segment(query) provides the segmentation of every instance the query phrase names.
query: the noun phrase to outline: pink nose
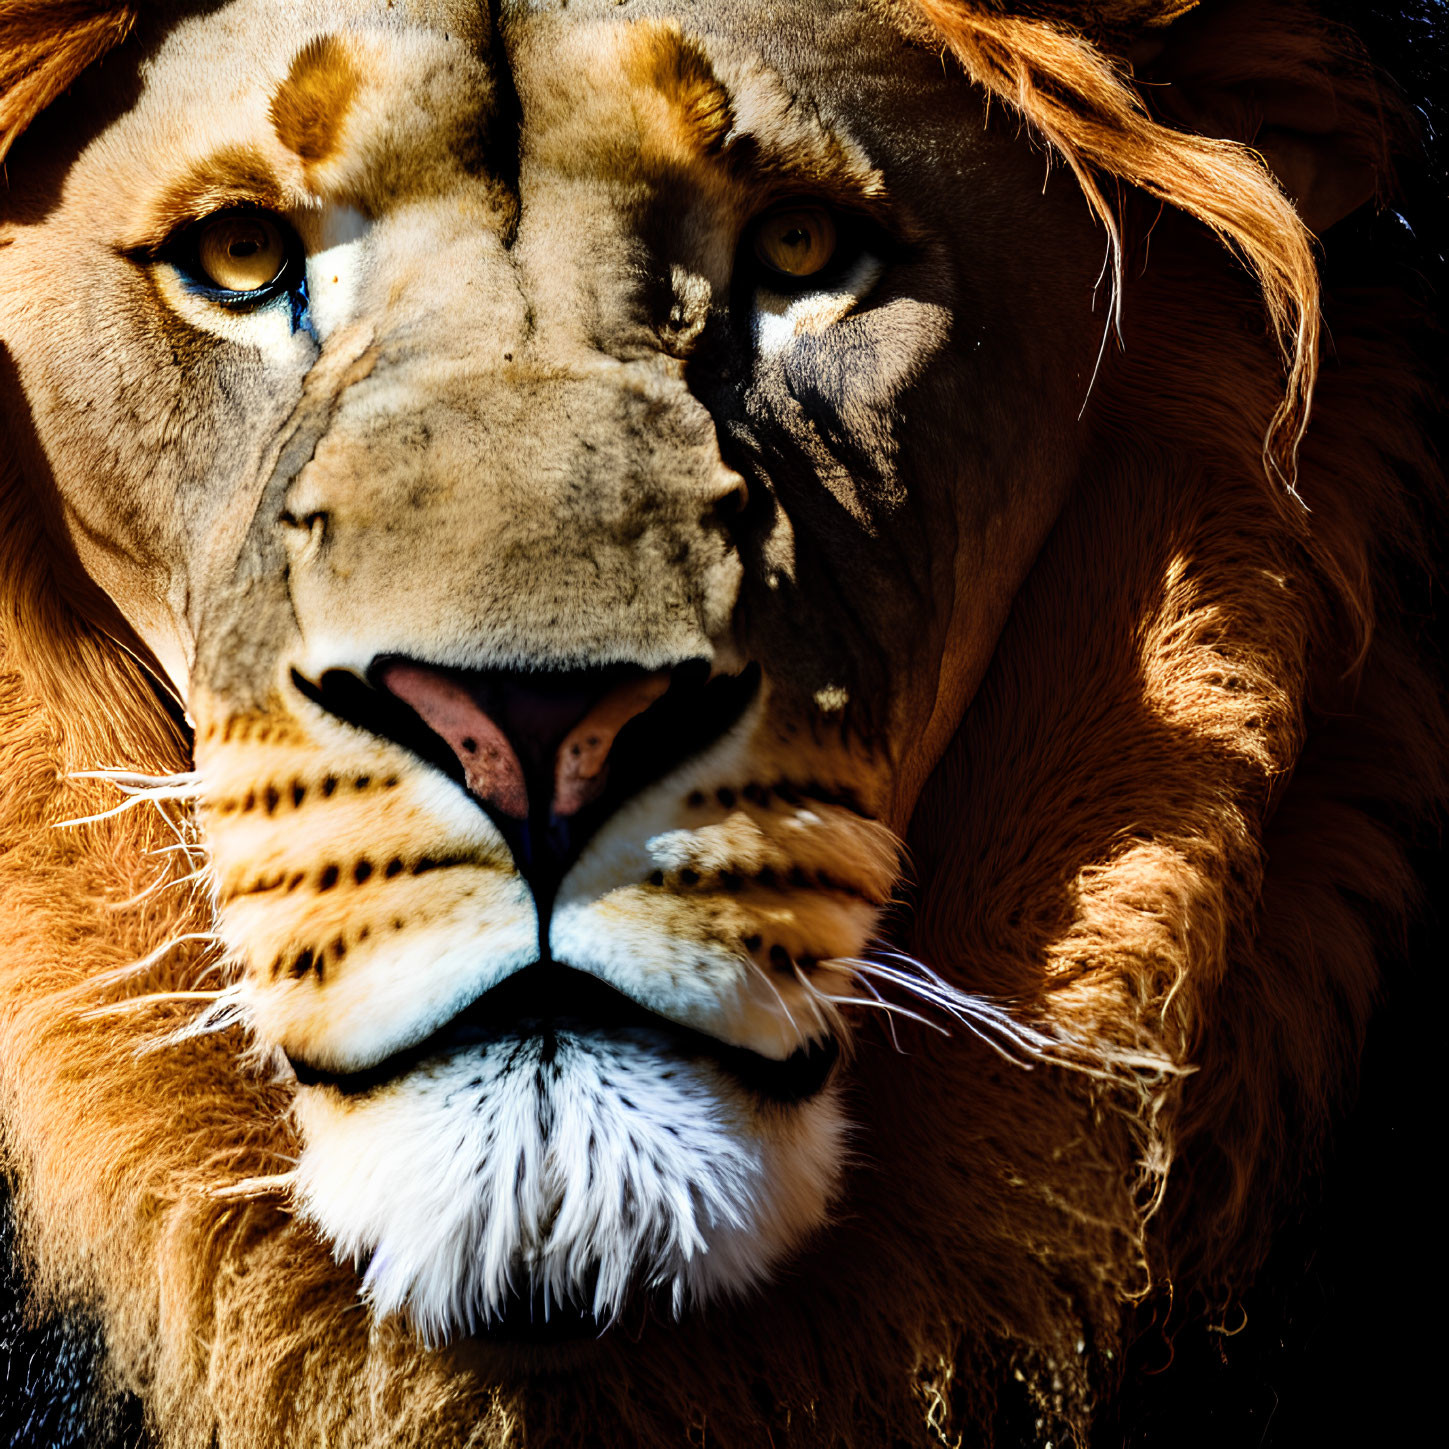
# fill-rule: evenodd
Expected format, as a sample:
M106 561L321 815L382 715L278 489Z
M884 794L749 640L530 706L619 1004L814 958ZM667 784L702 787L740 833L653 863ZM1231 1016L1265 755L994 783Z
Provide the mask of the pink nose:
M476 798L512 819L525 820L543 792L552 818L568 818L599 796L607 782L609 756L620 731L658 699L670 685L668 670L626 678L535 675L471 675L398 660L380 668L377 679L386 689L409 705L454 751L464 771L466 786Z

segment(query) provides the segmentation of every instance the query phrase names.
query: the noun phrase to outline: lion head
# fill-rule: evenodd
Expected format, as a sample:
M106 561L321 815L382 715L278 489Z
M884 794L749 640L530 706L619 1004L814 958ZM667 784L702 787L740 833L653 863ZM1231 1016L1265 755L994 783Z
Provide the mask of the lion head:
M1 496L6 1027L2 1139L41 1289L100 1307L114 1383L140 1392L166 1441L238 1443L675 1442L700 1423L721 1443L917 1440L986 1417L1013 1369L1050 1437L1109 1389L1132 1306L1159 1281L1222 1288L1250 1274L1293 1177L1275 1159L1284 1140L1319 1132L1350 1069L1377 970L1367 919L1403 909L1403 858L1385 826L1440 796L1437 692L1385 610L1389 554L1417 548L1412 369L1346 313L1310 428L1321 307L1310 235L1365 201L1388 166L1379 83L1304 4L1075 6L728 2L178 4L17 6L1 17L11 184L0 211L3 425L14 456ZM1131 69L1172 82L1180 115L1145 109ZM1343 763L1378 758L1367 792Z

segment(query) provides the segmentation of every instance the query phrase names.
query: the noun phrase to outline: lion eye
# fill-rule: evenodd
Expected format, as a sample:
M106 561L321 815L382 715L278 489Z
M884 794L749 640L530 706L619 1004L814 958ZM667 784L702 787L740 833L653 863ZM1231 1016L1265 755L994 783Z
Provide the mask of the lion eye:
M289 248L280 226L269 217L257 214L231 214L216 217L202 224L197 233L196 261L202 277L219 289L238 294L258 293L269 289L287 267Z
M804 205L785 208L766 215L758 225L754 240L755 256L767 269L791 281L805 280L822 272L836 256L837 228L829 209L819 205Z

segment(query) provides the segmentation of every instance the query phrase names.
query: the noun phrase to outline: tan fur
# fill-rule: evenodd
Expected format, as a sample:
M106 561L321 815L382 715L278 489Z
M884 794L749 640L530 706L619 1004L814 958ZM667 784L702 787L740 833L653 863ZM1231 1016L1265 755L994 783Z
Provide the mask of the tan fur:
M1134 1305L1156 1285L1225 1296L1249 1280L1348 1088L1378 984L1379 941L1402 920L1413 891L1403 837L1446 794L1442 698L1392 583L1403 560L1423 568L1442 487L1417 414L1424 397L1390 288L1320 299L1312 238L1246 138L1188 135L1151 116L1112 39L1189 9L1181 4L1073 6L1069 24L946 0L912 0L939 43L1064 160L1115 237L1123 348L1108 349L1083 418L1085 463L1054 529L1019 591L985 677L921 794L906 836L918 877L902 944L965 989L996 995L1059 1042L1091 1044L1096 1072L1007 1065L968 1036L862 1032L850 1078L858 1141L839 1220L800 1253L778 1288L655 1332L647 1322L542 1363L478 1343L428 1352L396 1321L377 1323L357 1304L357 1276L266 1191L298 1151L286 1083L252 1060L235 1029L151 1049L196 1018L186 993L216 988L210 888L184 879L203 858L189 806L163 803L80 826L63 823L115 805L115 791L74 774L105 765L158 774L189 768L193 750L129 648L137 642L77 566L37 480L6 462L0 490L0 1137L41 1298L99 1309L115 1384L139 1392L165 1445L593 1445L926 1444L987 1431L1001 1379L1020 1369L1054 1443L1111 1391ZM129 23L127 6L66 8L0 7L4 146ZM307 752L277 713L223 713L199 713L198 758L229 744L242 787L207 801L219 842L247 816L286 822L322 805ZM665 44L656 73L688 124L675 138L693 166L726 121L707 78ZM1289 57L1323 76L1350 65L1303 5L1264 5ZM359 894L381 885L340 854L298 889ZM303 157L327 127L310 110L288 143ZM259 871L222 879L220 897L279 884ZM1208 233L1227 241L1262 285L1258 295ZM1320 300L1335 352L1319 364ZM156 952L143 975L113 974Z

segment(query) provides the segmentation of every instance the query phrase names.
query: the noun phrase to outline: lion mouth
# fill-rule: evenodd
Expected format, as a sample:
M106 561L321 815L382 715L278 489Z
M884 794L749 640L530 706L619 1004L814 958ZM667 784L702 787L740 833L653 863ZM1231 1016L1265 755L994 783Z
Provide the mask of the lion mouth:
M709 1062L733 1082L766 1101L789 1106L812 1098L826 1087L840 1058L839 1042L831 1036L811 1040L780 1061L745 1048L729 1045L699 1031L668 1020L585 972L549 961L526 967L484 993L428 1037L368 1068L349 1072L326 1070L289 1057L298 1081L302 1086L325 1086L350 1097L380 1091L433 1061L472 1051L496 1051L543 1042L545 1059L561 1038L646 1041L680 1060Z

